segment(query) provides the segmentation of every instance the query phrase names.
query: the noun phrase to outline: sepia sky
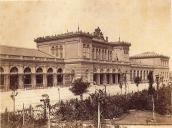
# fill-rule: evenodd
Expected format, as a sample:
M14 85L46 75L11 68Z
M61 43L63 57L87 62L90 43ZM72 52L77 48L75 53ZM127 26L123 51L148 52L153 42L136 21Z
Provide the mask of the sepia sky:
M78 24L81 30L88 32L93 32L95 28L99 26L103 32L104 36L108 36L110 41L118 40L120 35L121 40L131 42L132 45L130 49L130 55L148 51L152 51L166 55L170 56L172 58L172 49L171 16L171 4L170 0L55 0L53 1L33 1L4 2L0 2L0 44L6 45L23 47L30 48L36 48L36 45L33 40L38 36L42 36L53 35L72 31L77 31ZM172 60L171 58L170 63L171 70L172 68Z

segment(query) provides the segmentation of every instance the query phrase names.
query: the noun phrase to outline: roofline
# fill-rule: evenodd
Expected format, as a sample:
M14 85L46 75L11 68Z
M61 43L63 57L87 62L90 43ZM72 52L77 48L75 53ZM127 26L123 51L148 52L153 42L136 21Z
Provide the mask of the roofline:
M88 33L80 31L79 31L77 32L70 32L62 34L56 35L51 36L39 37L33 40L35 41L33 42L40 43L49 41L53 41L66 38L69 38L82 36L92 38L94 37L91 33L87 32Z
M131 59L139 59L152 58L164 58L169 59L170 57L169 56L159 55L157 56L132 56L128 58Z
M39 50L36 48L31 48L19 47L21 46L17 47L19 46L14 46L4 45L0 45L0 47L4 47L17 48L22 49L35 50Z

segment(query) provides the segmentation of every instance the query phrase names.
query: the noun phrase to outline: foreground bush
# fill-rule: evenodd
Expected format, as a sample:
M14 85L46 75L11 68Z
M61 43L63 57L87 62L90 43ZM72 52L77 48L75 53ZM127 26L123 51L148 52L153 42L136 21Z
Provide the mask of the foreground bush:
M68 121L66 122L75 121L91 120L96 121L97 119L97 114L98 98L100 103L101 119L110 119L117 118L128 112L130 109L145 110L152 110L152 103L151 96L149 95L147 90L142 90L144 91L129 94L125 95L118 95L112 96L105 94L102 90L101 93L101 97L99 97L98 93L91 94L88 98L84 100L72 99L66 102L62 102L59 104L53 106L58 109L54 109L53 113L50 113L51 117L52 115L56 121ZM171 96L170 87L163 87L154 93L155 105L155 111L160 114L168 114L172 113L171 107L170 101L171 103ZM12 113L7 112L2 114L1 115L1 126L4 128L11 127L15 128L16 127L23 127L22 124L22 113L18 113L17 115ZM43 108L41 112L42 114L37 116L37 118L34 117L31 113L25 115L25 124L28 128L35 127L41 127L45 125L46 125L47 120L44 119L43 112ZM51 105L51 112L53 107ZM36 114L35 111L34 114Z
M103 93L104 96L100 102L101 116L102 119L110 119L119 117L123 114L129 112L127 111L131 109L144 110L152 110L152 102L151 95L149 95L147 90L143 90L143 91L125 95L106 96L108 95L104 94ZM96 94L92 94L91 96L86 99L82 101L81 100L73 99L64 103L64 102L61 103L60 108L57 112L57 115L61 115L61 120L92 120L97 118L97 111L98 101L96 97ZM154 93L155 105L155 111L160 114L168 114L172 112L170 108L170 99L171 95L170 91L170 87L163 87Z

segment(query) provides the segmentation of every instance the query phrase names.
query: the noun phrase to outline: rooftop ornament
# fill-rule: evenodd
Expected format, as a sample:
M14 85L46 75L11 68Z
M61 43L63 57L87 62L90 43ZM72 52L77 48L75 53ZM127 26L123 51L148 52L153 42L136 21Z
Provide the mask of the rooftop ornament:
M102 33L100 28L98 28L100 27L96 28L93 35L98 38L101 39L105 40L104 39L103 33Z

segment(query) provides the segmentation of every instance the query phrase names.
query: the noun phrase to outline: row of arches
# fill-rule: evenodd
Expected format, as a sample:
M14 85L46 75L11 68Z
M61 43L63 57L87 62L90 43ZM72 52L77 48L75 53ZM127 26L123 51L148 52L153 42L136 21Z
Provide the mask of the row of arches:
M144 81L147 80L147 77L149 73L151 70L131 70L130 73L130 77L131 81L134 81L135 77L139 76L143 82Z
M128 72L126 69L125 71L120 69L121 68L112 68L114 69L110 68L94 68L93 71L95 73L128 73Z
M59 68L57 71L57 73L53 73L53 68L48 68L47 72L45 73L43 73L43 69L41 67L37 68L35 73L32 73L30 67L26 67L23 72L24 73L20 74L18 69L17 67L13 67L10 69L9 76L9 81L10 89L16 88L16 89L20 87L18 86L22 83L25 89L26 88L31 87L34 81L35 81L36 86L41 87L44 83L47 86L53 86L53 85L57 80L57 84L63 84L63 72L62 68ZM4 85L5 83L5 75L4 70L1 66L0 69L0 85ZM22 81L21 83L19 82Z

